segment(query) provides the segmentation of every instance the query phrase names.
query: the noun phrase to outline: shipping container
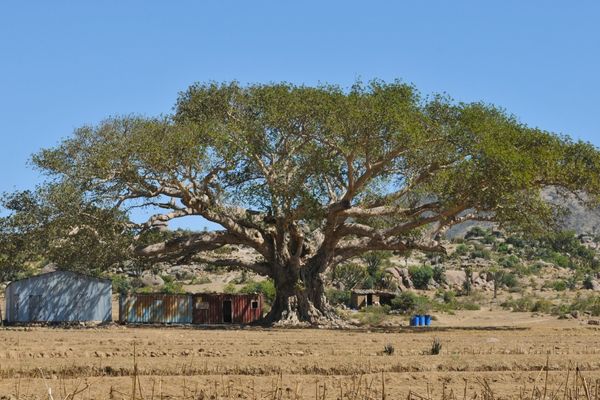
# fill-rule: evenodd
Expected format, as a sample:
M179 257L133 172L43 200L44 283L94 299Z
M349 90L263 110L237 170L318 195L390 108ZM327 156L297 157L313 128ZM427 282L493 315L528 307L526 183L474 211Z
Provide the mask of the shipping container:
M262 318L263 298L261 294L225 294L212 293L208 294L197 294L193 296L193 324L249 324Z
M6 318L9 323L41 322L46 323L84 321L99 321L106 322L112 320L112 280L98 278L68 271L55 271L12 282L6 287Z
M152 323L175 324L188 324L192 323L192 302L191 295L187 294L169 294L154 293L150 294L137 294L121 295L119 301L119 321L122 323Z

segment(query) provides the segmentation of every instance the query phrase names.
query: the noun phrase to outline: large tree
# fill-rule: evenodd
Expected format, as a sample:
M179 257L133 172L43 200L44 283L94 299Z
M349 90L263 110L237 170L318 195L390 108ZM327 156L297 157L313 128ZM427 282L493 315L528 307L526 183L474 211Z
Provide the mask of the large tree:
M179 96L173 115L159 118L131 117L111 118L95 126L84 126L54 148L43 150L34 156L32 162L52 177L53 184L67 184L81 191L85 200L102 208L155 207L157 213L138 226L131 249L136 256L156 260L176 259L207 260L204 252L228 245L252 249L255 258L238 257L236 252L213 262L249 270L273 278L277 292L268 320L283 323L327 323L337 318L324 297L324 275L328 268L369 251L406 251L445 252L439 238L449 227L468 220L494 220L508 228L532 231L550 224L556 214L540 197L540 190L549 185L574 193L587 192L593 200L600 191L600 155L594 146L529 127L497 107L481 103L461 104L438 95L423 99L414 87L400 82L387 83L376 81L347 88L325 85L316 87L276 84L242 86L236 83L194 85ZM219 230L192 234L153 243L135 244L135 239L173 219L199 216L223 227Z

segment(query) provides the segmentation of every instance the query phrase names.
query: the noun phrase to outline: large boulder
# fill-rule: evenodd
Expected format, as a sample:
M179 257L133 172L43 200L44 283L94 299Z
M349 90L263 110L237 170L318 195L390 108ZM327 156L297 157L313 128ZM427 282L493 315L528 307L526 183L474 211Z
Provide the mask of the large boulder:
M440 288L440 284L439 284L432 278L431 277L427 284L427 289L430 290L434 290Z
M445 270L445 280L447 285L451 288L458 289L462 289L467 278L465 270Z
M385 271L392 279L397 285L400 290L410 289L414 288L414 284L410 278L409 272L407 268L393 267L388 267Z
M46 264L41 270L41 273L49 273L54 272L58 270L58 267L56 263L48 263L50 264Z
M488 276L492 276L491 275L484 272L483 272L473 278L473 286L481 290L487 290L485 291L493 290L493 282L492 280L488 280Z
M592 290L597 292L600 291L600 283L598 280L594 279L593 278L590 282L590 284L589 288Z
M142 274L140 278L140 282L144 285L142 286L151 287L158 287L163 286L165 282L164 281L161 277L148 271L147 271Z

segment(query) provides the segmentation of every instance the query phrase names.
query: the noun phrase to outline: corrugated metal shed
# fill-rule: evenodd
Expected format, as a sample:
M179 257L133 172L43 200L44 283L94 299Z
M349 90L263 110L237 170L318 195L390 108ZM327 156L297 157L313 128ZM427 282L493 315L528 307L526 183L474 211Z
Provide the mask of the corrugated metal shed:
M193 301L194 305L193 312L193 324L226 324L230 323L239 324L246 324L258 320L262 317L263 299L261 294L225 294L212 293L208 294L197 294L193 296Z
M187 294L169 294L154 293L150 294L139 294L121 295L119 302L119 321L123 323L155 323L178 324L187 324L192 323L192 302L191 295Z
M105 322L112 320L112 282L108 279L102 279L68 271L56 271L12 282L6 289L6 319L9 323L44 322L99 321Z

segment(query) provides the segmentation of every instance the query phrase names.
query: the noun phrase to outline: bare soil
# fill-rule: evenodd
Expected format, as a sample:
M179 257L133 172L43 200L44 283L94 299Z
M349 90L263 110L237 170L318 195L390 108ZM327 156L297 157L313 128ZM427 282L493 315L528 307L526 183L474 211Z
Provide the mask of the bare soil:
M388 399L405 398L409 390L440 399L443 388L461 398L466 387L469 394L480 390L485 379L499 398L518 398L520 389L543 385L545 373L539 373L549 363L549 392L565 380L567 372L578 366L590 383L600 377L600 328L578 320L558 320L552 317L500 311L465 311L453 316L441 316L433 329L388 328L346 331L308 329L286 330L253 328L237 329L200 329L188 327L126 327L117 325L81 329L14 327L0 329L0 398L47 399L48 387L56 399L64 399L68 393L82 391L74 399L132 399L134 364L139 376L135 398L173 399L194 398L298 398L322 399L353 398L382 398L383 389ZM439 355L429 355L433 338L439 338L443 347ZM388 356L382 351L388 343L394 347L394 353Z

